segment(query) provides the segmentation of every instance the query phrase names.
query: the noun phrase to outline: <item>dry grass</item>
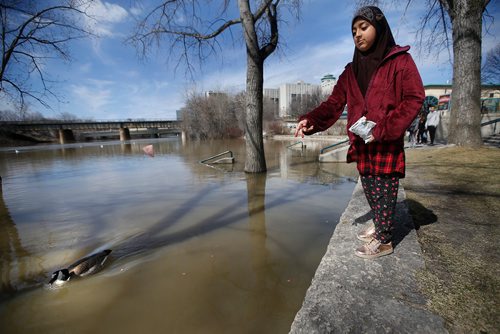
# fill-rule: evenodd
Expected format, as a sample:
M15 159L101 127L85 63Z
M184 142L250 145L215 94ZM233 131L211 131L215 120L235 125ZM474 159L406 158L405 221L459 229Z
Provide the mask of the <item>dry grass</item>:
M500 253L499 249L500 231L500 148L467 149L454 147L407 150L407 176L403 184L406 191L410 209L418 229L418 236L423 250L426 267L418 276L422 290L429 300L429 308L447 320L448 329L453 333L500 333Z

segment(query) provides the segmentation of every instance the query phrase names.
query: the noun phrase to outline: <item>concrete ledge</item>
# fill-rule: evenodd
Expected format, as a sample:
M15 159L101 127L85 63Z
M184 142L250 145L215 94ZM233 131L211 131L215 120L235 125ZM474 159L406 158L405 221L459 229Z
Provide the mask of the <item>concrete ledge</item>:
M306 294L302 307L296 315L289 333L447 333L443 319L427 310L425 298L419 293L415 275L424 265L421 251L406 203L404 189L400 186L396 215L398 223L394 239L395 253L375 260L365 260L354 256L354 249L363 242L356 240L356 234L371 218L370 210L359 181L352 197L333 234L326 252L316 272L311 285Z

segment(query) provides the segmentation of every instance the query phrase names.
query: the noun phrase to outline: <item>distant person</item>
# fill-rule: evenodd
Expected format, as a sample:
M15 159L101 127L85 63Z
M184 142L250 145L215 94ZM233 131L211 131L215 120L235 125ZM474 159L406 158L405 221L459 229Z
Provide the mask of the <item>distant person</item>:
M427 139L426 128L425 123L426 125L426 115L425 111L424 111L420 113L418 117L418 127L417 140L417 144L423 144L427 143Z
M300 117L295 136L303 136L326 130L336 122L347 104L347 124L350 146L347 155L347 162L356 162L365 195L374 214L373 225L358 234L358 239L365 241L364 245L356 249L355 254L360 257L370 259L393 253L392 235L399 181L405 174L404 136L407 129L420 110L425 96L421 78L407 46L403 47L396 45L390 28L382 11L378 7L368 6L359 9L354 15L351 26L355 47L353 59L345 68L328 99L308 113Z
M435 107L431 107L428 114L427 115L427 119L425 125L429 133L430 141L429 145L434 145L434 144L436 129L440 121L440 114L438 110L437 111Z
M415 118L408 128L409 137L409 141L410 147L415 147L417 140L418 127L419 119L420 118L416 117Z

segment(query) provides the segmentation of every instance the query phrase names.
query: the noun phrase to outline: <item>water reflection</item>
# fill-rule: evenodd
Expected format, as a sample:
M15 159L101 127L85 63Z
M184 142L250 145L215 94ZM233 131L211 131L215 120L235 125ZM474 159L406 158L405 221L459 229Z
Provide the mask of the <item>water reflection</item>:
M0 180L0 278L1 282L0 289L0 300L12 294L24 286L32 285L36 283L36 279L33 270L29 270L31 254L23 247L16 227L8 210L5 204L3 197L2 185Z
M118 259L122 259L126 257L156 250L163 247L182 242L195 236L201 236L238 220L238 215L233 214L231 210L225 210L222 208L213 214L191 224L186 226L186 224L180 224L187 215L204 200L211 195L215 188L208 186L202 190L194 194L186 201L179 205L172 211L143 232L128 238L121 242L113 245L114 250L113 258ZM237 205L241 203L233 203Z
M264 315L270 315L274 314L276 309L280 309L276 304L282 303L281 289L276 288L280 281L280 277L274 270L271 262L270 253L266 246L267 236L266 227L265 202L265 193L267 173L261 173L259 174L246 174L249 232L251 243L251 260L253 272L255 276L255 293L252 294L253 300L248 303L254 307L248 310L247 318L251 319L259 319Z
M121 150L122 154L132 154L132 144L128 143L121 143Z

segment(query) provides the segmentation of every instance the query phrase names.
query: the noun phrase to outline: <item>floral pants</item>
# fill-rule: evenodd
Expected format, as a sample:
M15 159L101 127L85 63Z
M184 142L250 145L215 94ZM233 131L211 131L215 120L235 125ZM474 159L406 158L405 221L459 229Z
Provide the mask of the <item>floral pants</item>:
M382 243L387 243L392 241L392 233L395 217L395 213L399 183L399 177L392 175L366 175L364 176L360 176L365 195L374 215L373 221L375 226L375 238Z

